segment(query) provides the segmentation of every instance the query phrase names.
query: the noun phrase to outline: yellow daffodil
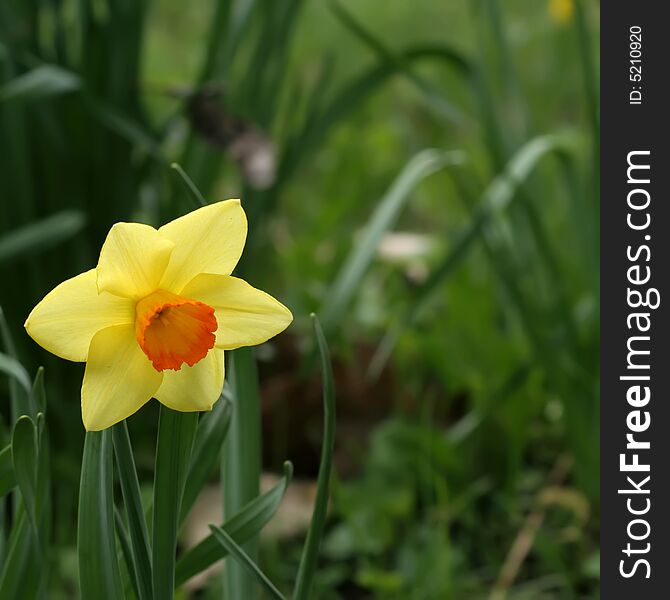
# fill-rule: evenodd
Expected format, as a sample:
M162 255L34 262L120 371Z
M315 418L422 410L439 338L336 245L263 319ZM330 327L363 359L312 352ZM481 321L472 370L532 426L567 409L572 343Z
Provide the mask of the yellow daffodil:
M153 397L172 409L185 412L209 410L219 397L224 381L224 351L262 343L285 329L292 321L291 312L274 298L231 275L242 253L247 233L246 216L238 200L228 200L204 207L164 225L159 229L139 223L117 223L111 229L102 248L97 267L64 282L51 291L32 311L25 324L28 334L47 350L64 359L86 363L81 395L82 417L86 430L105 429L131 415Z
M572 20L575 11L574 0L550 0L548 8L550 16L554 22L560 25L568 23Z

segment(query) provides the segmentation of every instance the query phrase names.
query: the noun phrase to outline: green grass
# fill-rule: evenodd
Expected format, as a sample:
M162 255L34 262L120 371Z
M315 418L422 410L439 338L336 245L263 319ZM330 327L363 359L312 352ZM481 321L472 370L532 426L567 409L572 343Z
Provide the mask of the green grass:
M0 8L0 179L0 294L2 341L0 358L1 448L9 447L13 425L24 412L36 423L41 473L49 466L52 506L39 508L47 494L37 478L36 499L23 506L4 457L0 477L7 492L0 528L0 590L18 589L40 547L25 546L37 518L50 523L50 598L73 597L79 472L84 444L78 398L83 369L39 350L21 328L30 309L57 283L94 265L103 238L114 221L139 220L158 225L194 207L189 176L206 201L242 196L251 230L240 273L284 301L297 317L291 332L271 345L275 358L261 364L261 397L273 377L290 383L280 403L286 414L273 423L266 468L278 470L285 459L285 420L294 436L309 438L307 381L317 364L312 353L294 361L301 349L314 349L308 313L321 315L335 362L335 383L347 408L340 418L360 419L380 405L360 444L339 427L335 457L357 447L355 469L333 477L330 514L312 583L315 597L476 598L495 592L509 598L598 597L598 225L597 2L584 0L571 23L552 23L544 0L450 2L360 1L271 3L219 0L197 6L166 0L161 2L55 3L10 3ZM200 422L193 450L219 447L230 421L223 478L241 485L227 488L224 531L255 560L257 532L276 510L285 486L255 504L260 461L258 405L252 356L241 353L227 369L245 410ZM185 476L196 487L216 479L214 462L182 466L179 481L166 481L173 494L158 516L167 531L144 531L139 494L152 480L158 412L150 406L128 422L140 485L135 487L131 454L125 446L121 485L127 512L117 515L117 533L127 529L127 552L150 554L149 538L166 534L154 550L179 583L226 552L210 535L204 547L172 564L169 551L180 520L178 495ZM256 126L274 141L278 179L267 189L254 188L230 154L202 139L203 123L213 128L232 118L235 125ZM260 547L262 572L286 594L292 593L304 539L300 536ZM146 589L152 572L104 572L102 557L112 551L107 544L94 551L86 586L103 580L111 598L135 579ZM82 495L110 488L111 436L88 439L84 459L102 461L100 473L82 475ZM544 520L528 553L508 579L500 571L529 514L542 509ZM390 231L419 234L423 250L391 259L376 250ZM460 156L459 164L430 165L414 178L412 157L435 148L433 157ZM257 585L241 553L229 571L253 591ZM79 513L80 521L104 520L107 542L113 537L113 510L99 514ZM41 385L49 398L48 439L40 436ZM223 97L192 96L202 81L222 88ZM22 469L22 486L31 497L31 474ZM39 364L45 366L44 381L30 382ZM174 160L186 171L186 180L169 167ZM187 488L185 513L196 498ZM105 456L90 453L96 443Z

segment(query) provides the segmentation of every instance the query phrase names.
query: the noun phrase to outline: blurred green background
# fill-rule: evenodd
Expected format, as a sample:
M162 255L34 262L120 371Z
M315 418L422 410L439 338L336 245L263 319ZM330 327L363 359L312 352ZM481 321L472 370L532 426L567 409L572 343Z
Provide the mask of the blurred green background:
M318 460L321 412L307 314L319 313L333 352L338 397L337 474L314 598L331 599L592 598L598 596L598 422L598 199L598 3L586 0L355 1L233 0L187 3L170 0L6 0L0 4L0 300L6 324L2 351L15 353L30 373L44 364L49 402L53 506L53 598L74 597L76 510L83 431L78 404L83 365L65 363L37 347L21 328L29 310L56 284L95 265L103 239L113 222L130 219L158 225L193 209L191 195L170 163L177 161L210 201L240 196L250 220L250 236L238 273L290 306L297 320L287 332L258 350L263 396L264 468L275 473L287 458L296 466L294 518L265 538L261 563L279 586L288 589L299 558ZM157 407L151 405L130 420L139 466L150 483ZM0 410L6 424L13 422L6 376L0 379ZM183 596L220 597L216 577Z

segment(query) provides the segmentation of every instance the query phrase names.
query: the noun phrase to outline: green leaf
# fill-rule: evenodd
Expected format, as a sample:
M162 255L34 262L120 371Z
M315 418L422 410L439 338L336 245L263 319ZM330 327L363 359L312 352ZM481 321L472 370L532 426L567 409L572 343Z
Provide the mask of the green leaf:
M77 548L78 552L80 589L82 598L94 598L98 600L122 600L123 596L121 580L117 557L114 528L112 444L112 434L110 430L99 432L86 432L82 462L79 501L78 530Z
M4 496L16 486L16 480L13 467L12 458L12 446L10 444L0 451L0 497Z
M32 387L28 373L19 361L3 353L0 353L0 372L3 372L18 382L22 387L26 394L30 394Z
M227 520L222 527L239 545L259 533L266 523L273 517L280 505L285 492L291 479L293 470L290 462L285 462L284 467L284 477L271 490L251 501L233 517ZM180 585L227 555L227 551L210 535L180 558L176 568L176 585Z
M175 171L176 171L187 188L195 203L196 207L202 207L207 205L207 202L198 189L192 180L178 163L174 162L169 166Z
M193 506L199 493L212 473L219 460L221 452L231 420L233 407L227 387L221 397L210 412L203 415L200 419L193 448L187 480L182 501L180 523L184 520Z
M161 405L160 409L159 426L156 454L153 505L153 585L154 597L163 600L170 600L173 596L175 584L175 564L176 542L181 504L198 418L198 412L186 413L178 412Z
M0 102L19 101L28 101L44 99L78 90L81 85L80 79L76 74L54 65L41 65L13 79L0 88Z
M135 596L141 599L138 583L138 577L135 565L135 561L128 533L126 530L123 518L118 509L114 509L115 529L127 571L127 573L122 573L122 578L124 582L124 591L131 586ZM151 580L148 582L151 584Z
M40 366L38 369L32 385L30 396L30 403L38 412L43 414L46 413L46 395L44 383L44 367Z
M374 258L379 244L384 234L393 227L401 211L405 206L416 186L428 176L445 167L462 163L464 159L463 154L456 152L444 152L436 150L424 150L411 159L378 204L368 223L364 237L358 245L353 248L339 272L328 294L321 311L324 330L331 331L337 326L351 299L360 287L361 282Z
M40 570L36 569L37 561L30 560L34 554L35 538L25 512L21 510L13 527L9 542L9 548L0 578L0 598L15 599L28 599L36 596L40 578Z
M412 69L410 63L390 49L368 29L360 22L356 20L350 12L344 8L342 4L335 0L331 0L330 7L333 13L346 28L377 55L381 62L389 64L394 70L403 75L419 89L422 94L421 98L425 101L427 107L440 116L455 124L463 126L463 116L457 108L445 100L442 94L435 90L431 84Z
M13 423L22 415L26 414L31 415L33 413L31 409L29 396L26 392L25 384L25 380L30 378L18 361L16 350L7 321L6 320L1 306L0 308L0 332L7 355L14 361L5 362L5 366L11 369L14 374L10 378L9 384L11 407L11 419ZM25 375L17 375L22 372ZM15 367L18 364L20 368Z
M306 118L304 127L287 143L282 155L278 178L282 181L289 179L305 156L310 156L336 124L342 122L376 91L392 76L398 72L398 64L412 64L416 62L429 60L442 62L453 68L457 74L469 80L476 81L476 72L473 66L462 53L444 44L411 47L398 55L397 61L382 61L365 70L354 78L338 92L325 108L316 110Z
M41 220L32 222L0 237L0 264L12 261L44 251L73 237L83 229L86 221L84 213L73 210L66 210L54 214Z
M309 597L327 514L335 432L335 393L332 367L327 343L318 319L316 315L312 315L314 330L320 354L323 383L324 427L316 498L311 522L304 547L296 580L294 595L294 600L305 600Z
M284 597L278 589L235 541L225 530L214 525L209 525L210 529L214 537L232 557L252 575L253 575L261 586L270 596L280 600L284 600Z
M233 406L232 423L226 439L223 460L223 475L224 515L227 519L238 513L243 506L258 496L260 479L261 461L260 401L255 357L252 348L240 348L228 354L229 358L228 380ZM253 593L253 580L245 569L234 563L228 565L223 579L227 597L251 598ZM245 544L244 549L255 561L257 557L257 541L253 536Z
M140 490L132 448L126 422L125 420L113 427L112 432L114 451L118 468L118 474L128 521L133 565L129 565L129 572L137 578L135 583L140 600L153 598L151 554L148 531L141 499Z
M474 242L480 240L486 233L489 226L502 217L513 201L521 184L527 179L542 158L553 153L560 157L575 149L577 138L572 132L539 136L534 138L522 146L509 161L505 169L489 184L482 197L471 223L458 237L447 255L425 282L412 293L406 308L388 331L380 343L371 362L369 370L370 376L374 378L381 372L402 332L414 322L430 300L434 293L462 262L474 246Z
M37 533L36 502L37 474L38 459L37 433L35 424L29 416L22 416L17 421L13 429L12 438L12 462L16 479L26 510L28 518L36 534Z

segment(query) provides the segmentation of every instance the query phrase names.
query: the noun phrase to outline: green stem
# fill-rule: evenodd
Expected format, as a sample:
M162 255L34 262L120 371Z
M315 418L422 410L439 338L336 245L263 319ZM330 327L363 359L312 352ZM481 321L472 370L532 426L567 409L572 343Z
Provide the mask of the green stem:
M242 348L230 353L228 383L231 387L233 403L233 412L231 425L227 437L222 465L224 488L224 514L226 519L231 518L245 505L259 495L259 486L261 462L260 400L255 359L251 348ZM230 561L226 566L224 578L225 597L251 599L256 597L257 591L252 575L239 564ZM258 542L257 537L253 537L243 545L244 551L255 561L257 557Z
M181 503L198 419L198 413L180 413L161 405L155 467L153 517L153 587L154 597L163 600L172 600L174 592L176 544Z

